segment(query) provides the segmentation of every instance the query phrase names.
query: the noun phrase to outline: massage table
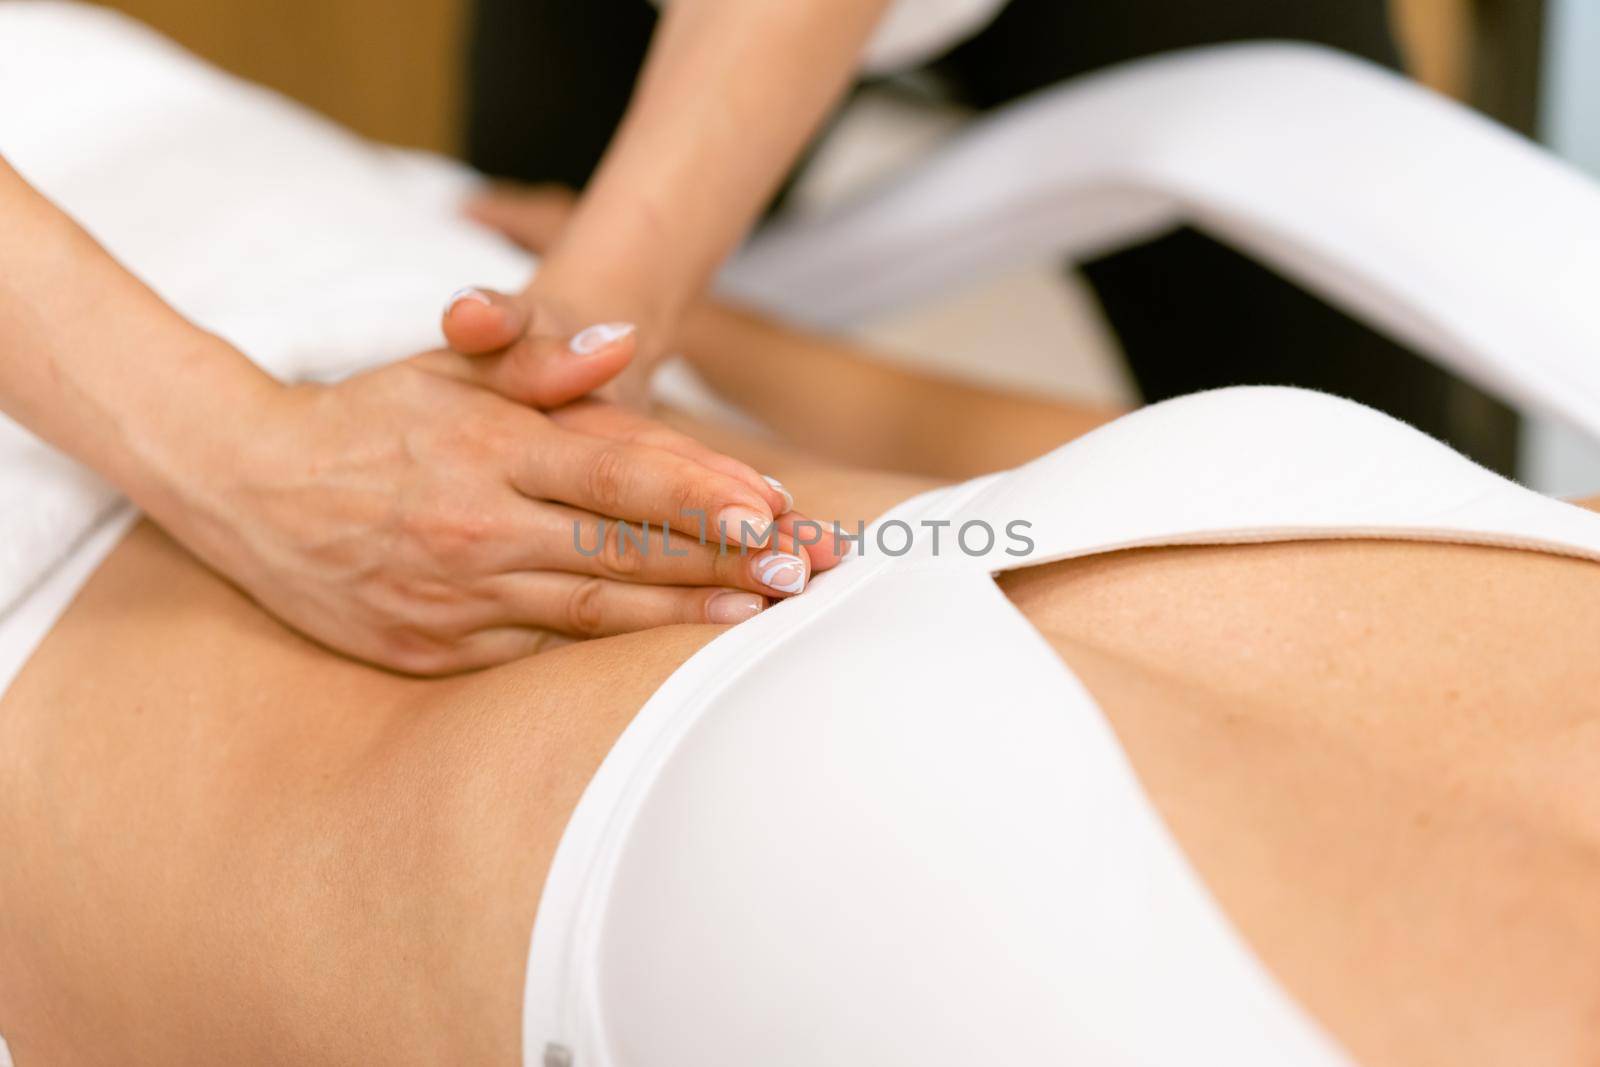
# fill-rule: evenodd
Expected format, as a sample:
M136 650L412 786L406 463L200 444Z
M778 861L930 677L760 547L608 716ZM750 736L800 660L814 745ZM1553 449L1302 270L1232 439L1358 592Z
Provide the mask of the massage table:
M1092 259L1188 224L1230 245L1343 310L1529 412L1551 416L1597 441L1600 423L1600 186L1538 146L1441 96L1371 64L1316 45L1254 43L1205 48L1131 63L1043 92L978 120L914 168L829 213L777 225L762 234L722 276L727 293L824 329L846 327L1018 264Z

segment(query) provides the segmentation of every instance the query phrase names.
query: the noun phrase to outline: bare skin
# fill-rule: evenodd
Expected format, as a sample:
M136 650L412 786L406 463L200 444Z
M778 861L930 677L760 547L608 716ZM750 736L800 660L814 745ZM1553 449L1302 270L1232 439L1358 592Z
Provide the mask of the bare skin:
M616 736L663 679L720 631L689 625L588 642L470 676L440 681L400 678L336 657L287 631L151 527L141 527L109 558L0 704L0 1017L19 1063L516 1063L525 949L542 880L573 803ZM1099 699L1157 806L1227 913L1278 978L1366 1065L1588 1063L1600 1050L1600 697L1588 636L1600 629L1600 570L1584 562L1503 550L1376 541L1146 550L1034 568L1001 584ZM842 469L777 446L747 443L747 456L841 520L869 517L929 484L925 479ZM988 445L1003 452L1004 422Z

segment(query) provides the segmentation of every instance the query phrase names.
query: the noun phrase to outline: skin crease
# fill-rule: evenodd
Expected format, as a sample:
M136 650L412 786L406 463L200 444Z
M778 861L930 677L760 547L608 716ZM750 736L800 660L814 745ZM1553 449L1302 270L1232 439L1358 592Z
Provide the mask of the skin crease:
M617 734L665 677L720 631L693 625L589 642L442 682L400 678L334 656L287 631L150 526L142 526L106 561L0 704L0 1018L20 1064L182 1063L517 1063L524 959L540 885L570 809ZM1097 696L1153 800L1219 902L1275 976L1365 1065L1594 1063L1600 1038L1600 698L1589 636L1600 628L1600 573L1592 563L1506 550L1387 542L1308 543L1131 551L1018 572L1000 584ZM746 442L736 454L779 477L827 518L866 518L932 483L927 478L846 469L773 442ZM1004 452L1005 421L964 429ZM727 431L698 428L713 448L738 443ZM1083 425L1083 411L1062 411L1063 438ZM941 416L966 414L958 390Z

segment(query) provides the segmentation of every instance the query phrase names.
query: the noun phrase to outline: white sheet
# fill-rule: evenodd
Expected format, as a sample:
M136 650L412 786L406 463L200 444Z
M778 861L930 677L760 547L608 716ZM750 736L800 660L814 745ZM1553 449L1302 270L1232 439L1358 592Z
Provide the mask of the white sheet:
M1093 257L1187 222L1209 232L1497 394L1600 436L1600 194L1594 181L1523 138L1398 76L1336 52L1306 45L1252 44L1209 48L1130 64L1030 98L976 124L912 173L829 215L770 231L727 271L726 283L737 295L821 325L842 325L936 293L966 278L1021 262Z

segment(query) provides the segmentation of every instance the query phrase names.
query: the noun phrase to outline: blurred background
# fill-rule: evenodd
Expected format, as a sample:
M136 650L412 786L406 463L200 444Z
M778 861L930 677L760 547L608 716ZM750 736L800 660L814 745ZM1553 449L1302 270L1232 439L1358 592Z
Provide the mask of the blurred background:
M108 5L143 20L193 51L242 76L280 90L369 137L399 144L455 153L462 146L468 3L464 0L119 0ZM1397 0L1393 20L1418 78L1457 98L1474 98L1489 110L1526 127L1534 118L1528 62L1537 52L1546 7L1580 10L1593 4L1574 0L1546 5L1542 0Z
M470 4L465 0L118 0L110 5L150 24L203 57L247 79L270 86L372 139L459 155L464 145ZM1470 104L1600 174L1600 63L1600 4L1593 0L1393 0L1391 17L1411 74L1435 90ZM1132 400L1133 390L1095 300L1085 287L1066 282L1054 264L1041 264L864 327L861 333L904 359L930 363L965 375L1098 399ZM790 204L792 210L814 210L926 151L953 128L957 117L901 94L868 92L858 97L813 158ZM1556 426L1531 421L1523 427L1520 470L1525 480L1549 492L1600 490L1600 448ZM997 366L995 350L1016 353Z

